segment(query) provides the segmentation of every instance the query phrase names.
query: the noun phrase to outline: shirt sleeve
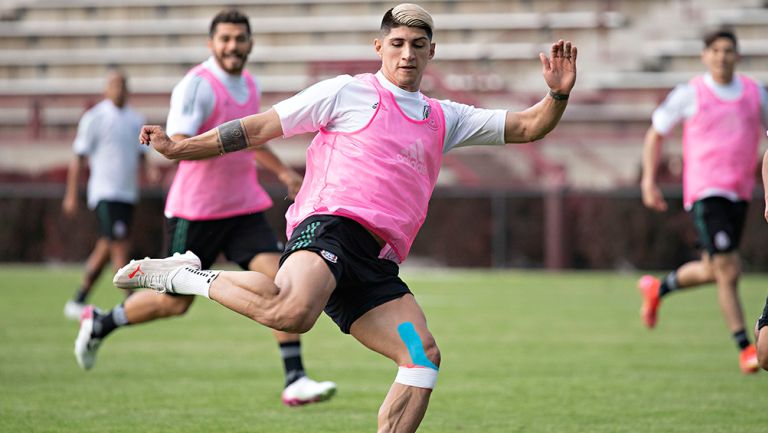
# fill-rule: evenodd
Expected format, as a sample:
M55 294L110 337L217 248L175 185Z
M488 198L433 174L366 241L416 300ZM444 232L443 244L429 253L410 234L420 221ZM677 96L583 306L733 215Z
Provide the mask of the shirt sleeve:
M280 119L284 138L304 133L317 131L333 121L340 91L355 79L348 75L342 75L337 77L319 82L309 87L297 94L274 105L273 108L277 113Z
M215 99L210 83L199 75L189 74L172 90L171 102L166 125L166 133L170 136L181 134L189 136L197 135L200 128L213 111Z
M444 113L446 126L446 135L444 145L444 153L453 148L474 145L505 145L504 135L505 129L506 110L494 109L484 109L443 99L440 103Z
M676 86L659 107L653 112L652 119L652 125L657 132L662 135L666 135L679 123L689 117L695 112L696 100L695 88L691 85L686 83Z
M76 155L86 156L90 155L95 149L96 137L95 127L97 122L94 121L95 114L93 109L86 111L79 121L77 130L76 137L73 143L73 149Z

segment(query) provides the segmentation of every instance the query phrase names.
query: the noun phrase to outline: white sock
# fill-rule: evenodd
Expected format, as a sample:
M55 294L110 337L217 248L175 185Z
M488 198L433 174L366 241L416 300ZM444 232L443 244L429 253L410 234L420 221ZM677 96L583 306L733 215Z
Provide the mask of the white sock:
M190 295L199 295L210 299L209 292L210 286L221 271L204 270L200 270L189 267L184 267L178 271L171 279L172 288L174 293Z

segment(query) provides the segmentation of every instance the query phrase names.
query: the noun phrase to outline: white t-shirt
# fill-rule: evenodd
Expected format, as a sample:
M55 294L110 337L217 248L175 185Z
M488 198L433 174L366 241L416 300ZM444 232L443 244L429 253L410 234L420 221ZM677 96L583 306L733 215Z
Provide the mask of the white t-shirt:
M694 116L698 107L695 87L689 83L677 85L670 93L662 104L653 112L652 123L655 130L662 135L666 135L679 123ZM735 79L729 84L723 85L715 82L710 73L706 73L703 78L705 83L719 98L727 101L741 98L743 87L741 80ZM768 127L768 93L762 85L758 83L760 94L762 118L764 126Z
M212 112L215 106L215 94L209 82L197 74L189 73L173 88L170 109L167 117L166 132L169 136L180 134L191 136L197 135L199 129ZM247 101L249 96L249 90L248 85L243 75L234 76L224 71L218 64L215 58L211 57L201 64L224 84L232 97L241 104ZM260 85L256 81L256 88L260 90Z
M279 116L285 137L317 131L322 127L329 131L338 132L352 132L360 129L368 123L375 112L378 96L376 89L369 84L348 75L343 75L314 84L300 93L278 103L273 106ZM500 145L505 143L504 136L506 110L479 109L472 106L445 100L439 101L444 113L446 130L443 152L456 147L474 145ZM405 114L415 120L422 120L427 117L429 106L421 92L408 92L394 85L379 72L375 76L384 88L392 92L396 101Z
M74 153L88 157L90 170L87 193L88 206L92 209L102 200L136 203L138 199L138 178L139 156L148 149L140 144L138 139L141 128L145 121L143 116L129 107L118 108L109 100L103 100L84 113L79 123L77 135L73 144Z

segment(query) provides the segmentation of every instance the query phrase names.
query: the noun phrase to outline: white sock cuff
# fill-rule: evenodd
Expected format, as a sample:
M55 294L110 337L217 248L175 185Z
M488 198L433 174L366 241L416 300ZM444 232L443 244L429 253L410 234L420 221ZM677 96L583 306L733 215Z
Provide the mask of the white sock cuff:
M175 293L193 295L199 295L210 299L209 292L210 286L217 277L221 271L203 270L196 269L189 267L184 267L178 271L176 275L172 277L172 282Z
M399 366L398 373L394 381L404 385L422 388L434 389L438 375L438 370L427 367L417 366Z

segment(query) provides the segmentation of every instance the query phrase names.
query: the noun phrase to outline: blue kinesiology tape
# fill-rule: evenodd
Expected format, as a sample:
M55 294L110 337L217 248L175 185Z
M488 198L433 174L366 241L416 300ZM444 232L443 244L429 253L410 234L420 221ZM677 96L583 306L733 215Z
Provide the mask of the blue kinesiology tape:
M410 355L414 365L431 368L435 370L439 370L437 366L432 363L427 357L423 347L422 342L412 323L410 322L404 322L398 326L398 333L405 344Z

